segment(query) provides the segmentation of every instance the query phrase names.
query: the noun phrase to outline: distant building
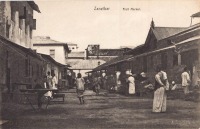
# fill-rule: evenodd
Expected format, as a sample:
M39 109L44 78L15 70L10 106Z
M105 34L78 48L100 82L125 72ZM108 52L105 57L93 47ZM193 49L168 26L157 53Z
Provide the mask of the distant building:
M32 48L32 44L31 42L33 30L37 29L36 28L36 19L33 19L33 12L35 11L40 12L40 11L36 3L32 1L1 1L0 4L0 34L5 37L21 46L28 48Z
M90 59L86 60L82 59L80 59L76 61L75 60L70 62L70 60L67 62L71 65L70 69L72 69L76 74L77 76L77 73L81 73L83 77L88 75L85 73L88 72L100 65L105 63L105 61L100 59Z
M33 49L37 51L36 52L44 54L49 55L58 62L62 64L65 64L66 61L65 61L68 57L68 53L70 53L70 51L68 47L68 44L66 43L61 42L53 40L49 37L48 36L46 37L38 36L33 38Z
M131 70L132 73L136 74L140 74L141 72L145 72L149 78L152 83L154 82L155 78L155 70L156 66L161 65L163 69L167 72L169 81L170 82L174 81L179 84L181 83L181 73L186 65L187 66L191 76L192 81L191 85L199 85L200 80L199 82L200 60L200 23L191 26L182 28L180 27L156 27L152 21L145 43L136 47L133 49L128 51L122 56L116 58L101 65L93 70L93 72L104 70L108 73L113 73L116 71L120 71L123 76L127 70Z
M78 50L78 45L73 43L68 43L68 47L70 51L71 49L71 52L77 52Z
M68 67L68 65L64 65L57 62L49 55L41 54L38 53L38 55L42 58L43 62L43 73L44 71L43 75L46 75L49 71L51 74L54 73L58 80L58 85L63 88L67 86L68 86L68 82L66 78Z
M107 62L108 61L119 56L123 55L124 51L124 49L102 49L101 50L100 45L96 44L92 44L88 45L88 46L86 50L86 59L101 59Z

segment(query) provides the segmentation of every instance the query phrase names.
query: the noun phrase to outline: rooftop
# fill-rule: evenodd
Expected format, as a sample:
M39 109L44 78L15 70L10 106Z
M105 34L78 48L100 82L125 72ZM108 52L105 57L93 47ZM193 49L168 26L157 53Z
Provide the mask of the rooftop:
M52 39L48 36L36 36L35 38L34 36L32 40L33 46L60 46L60 45L64 46L65 50L69 53L71 52L68 47L68 44L66 43L60 42Z
M99 49L99 51L98 55L101 56L118 56L122 55L124 50L122 49ZM93 54L89 53L88 52L88 56L97 56L97 53L91 53Z
M34 36L32 40L33 44L68 44L66 43L65 43L51 39L49 36L36 36L35 38Z
M85 56L85 55L84 51L79 51L81 52L72 52L68 54L68 57L71 58L84 58Z
M155 35L158 41L159 40L160 40L168 37L175 34L185 30L188 29L186 27L182 28L184 27L154 27L156 28L152 29L154 34L155 34Z
M95 68L100 64L100 65L105 63L106 62L100 59L85 60L82 60L78 59L80 60L67 61L67 63L69 63L72 67L69 69L75 69L80 70L78 69L83 70L91 70Z

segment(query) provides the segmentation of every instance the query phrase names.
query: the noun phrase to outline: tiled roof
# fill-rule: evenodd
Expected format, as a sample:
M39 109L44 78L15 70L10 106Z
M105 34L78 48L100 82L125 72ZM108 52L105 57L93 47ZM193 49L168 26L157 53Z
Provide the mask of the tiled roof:
M66 43L60 42L52 39L48 36L36 36L35 38L34 36L32 40L33 44L68 44Z
M76 57L80 58L84 58L85 56L85 55L84 51L80 51L82 52L72 52L68 54L69 59L70 58L74 58L72 57L76 58Z
M175 34L180 32L188 28L185 28L181 27L183 28L179 27L154 27L156 28L152 29L154 34L155 34L155 35L158 41L159 40L160 40L168 37Z
M123 50L121 49L100 49L99 52L99 56L119 56L123 54Z
M99 54L98 52L99 56L119 56L123 54L123 49L99 49ZM97 56L97 53L93 54L95 53L92 54L88 53L88 56Z
M69 54L71 52L68 47L68 44L66 43L61 42L53 40L48 36L35 36L37 37L33 37L32 40L33 46L51 46L49 45L53 46L51 45L55 46L59 45L60 47L60 45L64 46L64 48Z
M98 62L100 62L100 64L102 64L106 62L104 61L99 59L93 60L95 59L91 60L75 60L77 61L74 60L73 62L72 60L70 65L72 66L70 69L74 69L87 70L91 70L98 66ZM72 62L75 64L73 66L72 64ZM67 61L68 64L70 61Z

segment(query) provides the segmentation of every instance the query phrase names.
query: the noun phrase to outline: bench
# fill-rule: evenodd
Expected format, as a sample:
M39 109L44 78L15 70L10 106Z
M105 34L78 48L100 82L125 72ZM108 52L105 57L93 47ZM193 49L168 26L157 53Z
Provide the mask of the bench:
M62 101L52 101L55 102L63 102L64 104L65 94L61 93L53 93L52 97L53 95L53 99L56 98L62 98Z

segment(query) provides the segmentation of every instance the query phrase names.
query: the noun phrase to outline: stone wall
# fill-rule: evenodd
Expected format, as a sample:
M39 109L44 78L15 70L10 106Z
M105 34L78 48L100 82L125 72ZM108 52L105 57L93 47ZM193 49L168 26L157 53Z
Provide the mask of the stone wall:
M1 21L0 28L0 34L3 36L8 38L12 41L20 45L28 48L32 48L31 40L33 27L31 26L33 22L33 10L30 6L26 1L3 1L1 2L0 3L0 23ZM24 7L26 7L26 12L25 14Z

